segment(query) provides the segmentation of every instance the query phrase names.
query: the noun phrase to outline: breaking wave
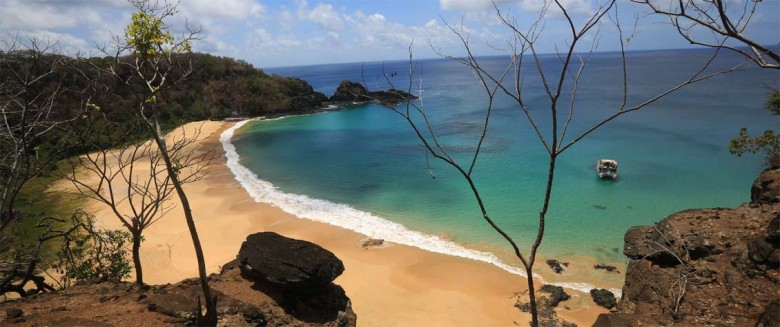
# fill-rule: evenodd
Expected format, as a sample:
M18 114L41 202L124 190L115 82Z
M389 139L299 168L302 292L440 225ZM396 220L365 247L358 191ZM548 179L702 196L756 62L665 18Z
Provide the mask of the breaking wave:
M398 223L387 220L367 212L361 211L344 204L335 203L302 195L286 193L280 190L270 182L262 180L252 171L240 164L239 156L231 140L237 130L252 120L246 120L237 123L222 133L219 139L225 152L227 166L241 185L256 202L269 204L297 217L328 224L394 243L410 246L437 253L470 259L491 264L509 272L527 278L527 274L522 269L504 263L491 253L469 249L450 241L431 235L409 229ZM551 283L555 285L588 293L595 286L583 283ZM619 295L621 290L611 289L613 293ZM533 274L536 280L543 281L539 275Z

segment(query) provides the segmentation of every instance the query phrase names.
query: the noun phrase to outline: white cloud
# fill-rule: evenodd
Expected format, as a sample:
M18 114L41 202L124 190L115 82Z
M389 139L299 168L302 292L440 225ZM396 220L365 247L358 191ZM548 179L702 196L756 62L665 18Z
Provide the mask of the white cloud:
M590 0L559 0L562 6L569 14L589 14L593 12L593 8ZM537 13L544 7L546 1L536 0L521 0L519 4L520 8L526 12ZM548 12L555 15L560 14L561 10L555 2L550 2Z
M361 12L357 12L347 18L352 30L358 34L360 46L372 48L399 49L405 49L410 46L413 42L420 44L427 44L429 40L433 43L438 44L451 44L453 36L447 29L440 25L437 20L433 19L420 26L409 26L394 22L388 21L384 15L380 14L375 14L367 15Z
M282 51L287 49L299 47L302 43L298 38L292 35L280 35L276 36L269 32L263 28L258 28L253 31L253 36L251 39L251 47L259 49L263 49L266 51Z
M265 13L265 7L258 3L252 0L187 0L180 3L182 12L187 16L191 16L200 19L234 19L238 20L250 17L257 17Z
M494 1L488 0L439 0L440 7L445 10L467 11L478 10L485 10L493 8ZM500 6L507 3L515 2L517 0L496 0L495 3ZM533 0L539 2L544 2L544 0Z
M61 3L55 2L46 3L14 0L6 0L2 5L3 9L0 12L0 28L7 30L39 30L59 28L68 28L83 24L92 24L100 21L100 16L96 9L86 6L65 6Z
M289 10L285 9L278 14L278 18L283 29L288 29L288 30L293 28L295 24L293 14Z
M440 7L444 10L462 11L469 15L473 16L466 19L477 21L480 16L484 17L486 13L491 13L495 16L493 12L494 4L500 7L505 7L516 3L522 11L533 13L537 13L547 4L549 4L549 12L552 14L560 13L560 8L551 0L497 0L493 1L489 0L439 0ZM561 5L569 12L579 14L584 13L592 13L593 10L592 5L593 0L560 0Z
M299 4L299 14L300 18L311 21L317 24L321 27L329 31L338 31L342 29L344 24L340 14L336 11L332 5L321 3L317 4L314 8L310 9L305 1L301 1Z
M37 30L33 31L26 31L20 36L23 43L27 43L31 40L35 41L39 46L46 47L50 47L55 52L56 52L68 55L88 55L94 51L89 42L83 39L67 34L52 32L44 30Z

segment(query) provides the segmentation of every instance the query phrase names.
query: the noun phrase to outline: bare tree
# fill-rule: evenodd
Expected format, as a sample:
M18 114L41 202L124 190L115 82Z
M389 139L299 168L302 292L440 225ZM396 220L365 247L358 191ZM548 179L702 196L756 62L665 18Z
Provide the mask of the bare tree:
M175 190L172 180L165 167L160 149L153 141L141 140L122 145L135 131L136 124L118 137L111 137L112 133L107 130L121 128L113 124L101 124L98 129L87 129L78 135L98 136L98 143L87 137L81 137L81 144L94 151L80 156L67 159L71 169L69 173L63 177L71 181L80 194L106 205L132 236L132 255L137 285L144 285L142 267L140 257L140 248L145 230L160 219L175 206L170 201ZM201 180L207 167L214 159L213 151L198 153L195 148L201 129L197 128L192 136L185 133L178 137L173 136L167 140L167 149L172 161L176 163L176 170L179 182L183 184ZM100 140L101 136L109 140Z
M58 99L68 90L61 81L64 76L61 71L69 62L69 58L59 55L55 44L14 36L3 40L4 44L0 50L0 231L4 230L17 216L14 205L18 195L25 183L42 171L56 158L57 146L49 151L39 151L40 139L46 134L56 131L69 120L56 110Z
M63 84L64 75L62 70L70 64L70 59L59 54L56 43L18 36L9 36L0 40L0 115L0 294L15 292L24 297L28 293L24 288L29 281L33 282L39 291L52 290L51 286L45 284L38 268L40 257L40 245L22 244L22 238L10 228L27 219L38 219L38 217L26 217L17 211L18 196L29 180L52 168L52 164L67 147L68 132L64 127L71 118L63 112L59 102L70 89ZM39 244L46 241L39 239ZM55 132L58 137L52 137Z
M123 83L129 86L141 86L142 92L136 96L135 107L136 114L159 150L163 165L177 196L186 220L195 251L202 293L205 299L206 313L202 315L199 305L196 320L197 325L217 325L216 299L212 295L207 279L204 257L188 198L182 187L182 181L178 171L179 163L172 157L162 131L160 120L161 110L159 103L165 91L177 83L187 78L194 70L192 63L184 54L191 51L191 44L200 34L200 28L187 26L185 34L177 38L173 36L168 25L163 20L177 14L177 5L166 2L143 0L128 0L138 11L133 14L131 23L126 27L124 37L115 36L115 49L111 51L105 48L100 50L116 59L104 72L119 79Z
M550 207L557 161L562 154L591 133L619 117L641 109L689 85L739 68L741 65L715 71L710 67L718 52L718 48L688 77L647 98L635 99L628 97L630 88L626 46L633 33L625 33L619 20L617 0L610 0L600 3L593 13L578 23L560 0L553 0L546 3L536 19L524 30L509 12L504 12L494 4L497 17L503 27L512 34L512 39L507 41L508 63L501 69L496 70L483 65L478 55L473 52L468 30L462 26L447 25L460 41L466 52L465 56L458 57L441 54L466 66L476 77L487 98L481 132L471 155L465 160L457 159L449 153L446 145L439 140L425 109L423 99L416 101L409 99L402 105L395 105L376 100L406 120L426 149L426 153L444 162L456 170L468 184L480 209L483 218L510 246L526 272L532 320L531 326L539 326L533 271L538 251L544 237L547 214ZM481 150L487 134L495 101L498 96L511 98L513 106L523 114L548 154L547 176L543 199L537 217L538 227L536 235L527 252L521 249L514 237L505 231L490 215L474 176ZM619 103L610 114L576 134L568 135L576 109L579 83L597 46L600 28L604 24L611 24L617 31L621 59L618 63L622 87L615 96ZM563 46L557 49L558 67L551 68L542 64L543 57L536 45L543 33L545 20L552 8L563 16L568 33ZM525 81L528 75L538 76L546 99L546 108L535 107L530 103ZM415 92L414 64L410 45L408 92ZM539 115L550 117L548 121L540 120ZM390 79L386 78L386 82L394 88ZM578 53L583 47L588 50Z
M647 6L653 14L666 16L671 24L681 36L691 44L712 48L725 49L738 53L763 68L780 69L780 54L774 49L761 44L745 34L762 0L727 1L723 0L676 0L672 1L646 0L630 0Z

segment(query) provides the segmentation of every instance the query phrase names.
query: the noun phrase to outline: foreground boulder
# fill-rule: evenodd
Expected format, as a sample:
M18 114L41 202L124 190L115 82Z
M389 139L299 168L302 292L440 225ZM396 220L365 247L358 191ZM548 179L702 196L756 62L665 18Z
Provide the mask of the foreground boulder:
M272 232L262 232L249 235L246 240L241 246L237 257L242 274L247 279L261 283L267 283L286 290L301 292L313 292L321 289L329 284L344 271L344 265L334 254L313 243L305 241L288 238Z

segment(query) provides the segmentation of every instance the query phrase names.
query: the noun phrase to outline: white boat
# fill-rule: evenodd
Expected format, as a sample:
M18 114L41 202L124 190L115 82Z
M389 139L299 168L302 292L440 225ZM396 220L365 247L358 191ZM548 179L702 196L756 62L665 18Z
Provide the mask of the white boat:
M617 171L618 167L618 163L614 160L608 159L602 159L597 162L596 169L597 173L600 178L606 178L617 179L618 176Z

